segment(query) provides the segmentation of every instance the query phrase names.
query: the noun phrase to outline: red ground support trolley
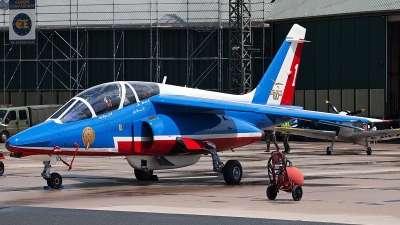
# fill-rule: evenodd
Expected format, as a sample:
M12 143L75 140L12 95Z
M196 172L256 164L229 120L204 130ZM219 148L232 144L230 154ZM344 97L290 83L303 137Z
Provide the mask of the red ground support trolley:
M270 183L267 188L266 192L268 199L273 200L277 197L277 194L280 190L288 192L292 192L292 196L295 201L300 201L302 197L303 193L302 186L304 182L304 177L300 170L292 166L292 163L288 160L286 158L283 153L278 150L271 152L271 156L268 162L268 172Z

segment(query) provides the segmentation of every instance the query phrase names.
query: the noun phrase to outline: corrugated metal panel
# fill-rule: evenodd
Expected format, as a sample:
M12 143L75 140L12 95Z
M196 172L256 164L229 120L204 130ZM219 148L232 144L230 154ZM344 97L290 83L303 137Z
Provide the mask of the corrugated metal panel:
M343 89L342 92L342 102L341 109L344 110L354 111L355 110L354 99L354 89Z
M321 16L336 15L365 12L374 12L396 10L400 10L400 1L396 0L377 0L375 1L357 0L289 0L291 1L284 0L277 0L270 15L269 14L268 20L281 20L295 18L305 18Z
M5 95L4 92L0 92L0 102L2 102L6 104L10 104L9 96L9 92L5 92ZM6 107L6 105L1 105L0 103L0 106Z
M342 69L341 57L342 53L342 28L341 26L343 21L339 20L329 20L328 28L329 26L328 35L328 39L326 39L330 41L324 43L328 46L328 52L327 56L328 64L328 69L329 70L325 71L329 73L329 79L328 77L329 85L329 89L341 89L342 77L341 75Z
M342 38L341 49L342 49L341 56L341 64L342 68L341 73L342 80L341 85L343 89L354 88L355 82L355 59L357 54L355 51L355 44L356 42L354 29L355 23L355 18L349 19L342 19L342 29L340 34ZM354 105L350 107L354 109ZM354 92L352 97L354 98ZM351 101L354 103L354 99Z
M42 99L42 103L36 103L39 104L52 104L57 103L58 99L57 98L57 93L55 92L43 92L42 94L43 98ZM38 96L39 98L40 100L40 95Z
M369 115L368 96L368 89L357 89L356 92L356 109L360 109L364 108L366 110L362 113L358 114L360 116L367 116Z
M294 100L294 105L300 106L304 106L305 102L304 99L304 90L295 90L295 94L294 98L295 102Z
M369 88L376 89L385 88L386 84L386 51L387 53L386 46L386 30L386 17L373 17L369 19L369 75L370 73L369 81L370 85ZM384 96L382 96L382 101L384 100Z
M317 85L317 77L324 75L316 72L317 68L316 64L316 60L318 52L316 43L311 44L310 42L306 42L303 50L302 57L299 74L298 75L298 83L296 87L298 89L314 89ZM306 23L301 23L301 25L307 28L306 35L305 39L314 42L317 40L315 38L318 31L315 22L308 22Z
M25 104L25 93L23 92L11 92L11 104L14 106L24 106Z
M314 110L316 109L315 104L315 90L305 90L305 104L304 109L309 110Z
M325 90L329 89L329 65L333 63L332 61L338 60L335 58L329 58L329 29L330 29L329 25L329 21L320 21L316 22L316 37L311 37L311 44L316 45L315 49L316 53L314 59L305 59L305 63L309 63L312 61L311 63L315 65L316 69L315 71L316 75L316 85L315 89L321 90Z
M357 18L355 21L354 31L355 35L355 52L353 53L355 58L355 72L354 76L356 81L354 87L356 89L368 88L369 86L369 55L371 52L369 48L370 44L369 37L369 18L365 17L363 18Z
M38 102L38 98L40 101L40 93L36 92L26 92L26 105L39 105L42 103Z
M317 90L316 93L317 93L316 98L316 106L317 104L316 110L319 111L324 112L328 112L328 107L326 103L325 104L325 100L329 99L328 95L328 91L326 90Z
M370 92L370 117L384 118L385 110L384 111L385 108L384 101L381 100L384 99L384 89L371 89Z
M341 104L341 90L329 90L329 101L339 110L343 110L340 108ZM330 108L329 107L329 112L334 113L334 111Z
M72 92L72 94L69 92L59 92L58 95L58 103L60 104L64 104L68 102L74 95Z

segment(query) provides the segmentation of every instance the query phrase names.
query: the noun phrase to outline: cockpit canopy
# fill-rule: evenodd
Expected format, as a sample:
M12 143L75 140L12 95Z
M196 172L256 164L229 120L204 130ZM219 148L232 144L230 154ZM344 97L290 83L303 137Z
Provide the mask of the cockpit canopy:
M159 94L160 90L158 85L154 83L131 81L126 82L112 82L98 85L88 89L77 95L68 102L49 119L58 119L63 123L65 123L77 121L98 116L105 113L133 104Z

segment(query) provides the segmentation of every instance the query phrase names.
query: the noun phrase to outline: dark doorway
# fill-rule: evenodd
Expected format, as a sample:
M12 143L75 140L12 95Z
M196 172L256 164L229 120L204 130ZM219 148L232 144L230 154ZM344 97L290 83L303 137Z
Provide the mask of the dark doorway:
M387 25L387 78L387 111L386 109L388 119L398 119L400 116L400 63L400 22L389 22ZM398 123L392 123L390 126L394 128L398 127Z

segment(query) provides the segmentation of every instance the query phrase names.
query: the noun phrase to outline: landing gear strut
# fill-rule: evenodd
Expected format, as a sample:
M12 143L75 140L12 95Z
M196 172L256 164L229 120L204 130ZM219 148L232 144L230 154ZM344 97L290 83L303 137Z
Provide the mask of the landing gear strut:
M366 137L365 140L365 146L367 155L371 155L372 154L371 149L371 147L369 147L369 143Z
M334 137L333 138L331 144L331 146L327 147L327 155L331 155L331 154L333 150L334 143L337 136L336 136Z
M41 174L43 178L47 181L47 185L52 188L55 189L60 189L62 185L62 178L60 174L56 173L50 173L51 168L50 161L43 161L44 167L43 171Z
M207 148L212 157L213 163L213 171L215 172L222 173L225 181L226 183L231 185L240 183L242 176L242 168L240 163L236 160L229 160L224 166L224 164L220 159L215 149L216 148Z

